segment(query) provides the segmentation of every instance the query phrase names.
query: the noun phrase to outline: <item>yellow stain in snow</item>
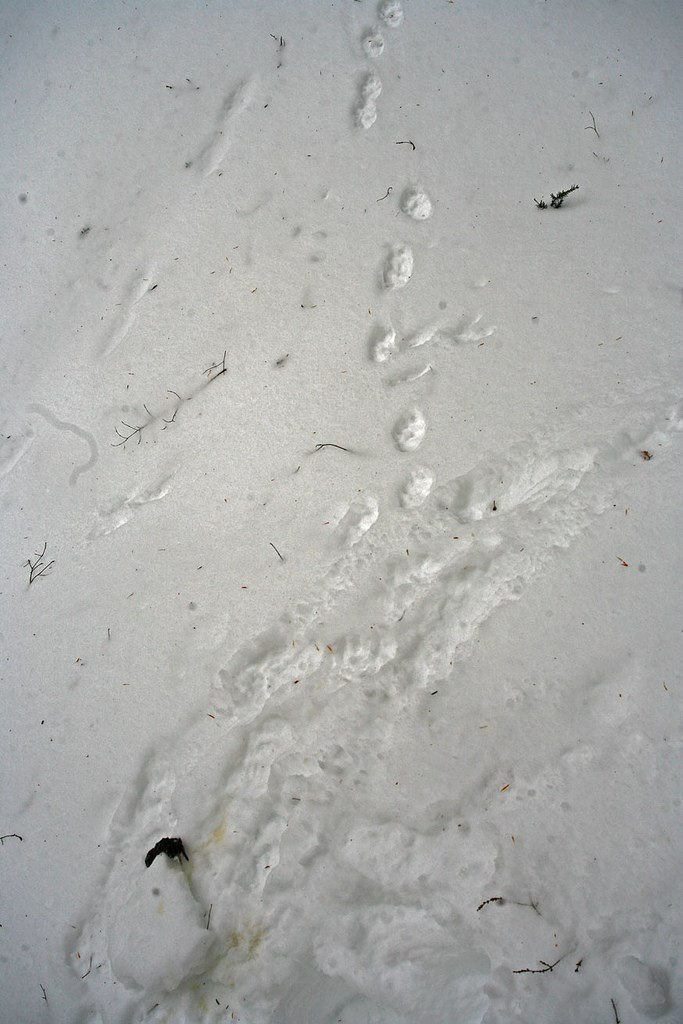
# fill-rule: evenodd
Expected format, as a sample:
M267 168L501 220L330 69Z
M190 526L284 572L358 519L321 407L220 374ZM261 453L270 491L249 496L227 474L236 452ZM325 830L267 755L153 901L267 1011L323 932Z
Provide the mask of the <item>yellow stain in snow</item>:
M254 959L264 938L267 933L267 929L263 926L251 925L246 925L240 930L234 930L228 937L226 948L228 955L233 950L241 952L240 959L247 961Z

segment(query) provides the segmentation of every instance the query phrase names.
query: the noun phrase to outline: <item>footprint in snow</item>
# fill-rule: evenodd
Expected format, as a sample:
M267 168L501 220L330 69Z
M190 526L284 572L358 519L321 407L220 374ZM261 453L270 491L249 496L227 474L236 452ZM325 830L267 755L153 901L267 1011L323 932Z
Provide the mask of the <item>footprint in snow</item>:
M403 452L413 452L423 443L426 431L426 420L420 409L414 408L401 416L397 421L393 429L392 434L396 447Z
M405 287L410 280L413 272L414 259L412 250L406 246L395 246L390 251L384 263L382 274L382 284L385 289L392 290Z
M372 71L364 77L359 89L359 101L356 107L354 117L357 126L367 130L375 123L377 116L377 109L376 102L382 90L382 84L380 78Z
M367 34L362 41L362 47L365 54L369 57L375 59L382 55L384 48L384 38L378 30Z
M379 506L377 500L370 496L358 498L351 504L337 527L337 534L343 546L353 547L361 538L375 523L379 514Z
M378 363L385 362L393 355L396 350L396 330L390 325L378 323L372 329L369 342L370 355L373 361Z
M388 26L392 28L398 28L403 23L404 17L404 13L402 5L398 0L385 0L379 5L378 14L379 18Z
M432 489L434 481L433 473L425 467L417 466L412 471L400 490L399 499L401 506L406 509L414 509L420 507L428 497Z
M403 193L400 203L401 210L408 216L417 221L422 221L431 217L433 212L433 205L431 200L425 191L418 186L411 186Z

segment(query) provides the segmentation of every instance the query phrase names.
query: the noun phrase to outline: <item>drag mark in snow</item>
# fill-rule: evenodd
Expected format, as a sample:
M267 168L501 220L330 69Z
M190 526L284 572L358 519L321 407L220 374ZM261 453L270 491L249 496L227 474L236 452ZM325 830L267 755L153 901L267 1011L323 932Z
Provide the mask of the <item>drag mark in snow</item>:
M47 408L37 403L28 406L28 411L36 413L42 417L51 425L61 431L71 432L86 442L90 448L90 458L85 462L75 467L69 478L69 484L74 487L81 474L93 468L98 458L98 449L94 434L68 421L63 421L59 419Z
M126 288L122 302L118 304L120 308L115 318L113 326L110 330L101 351L101 356L106 357L116 350L126 338L133 326L137 315L137 306L143 297L155 287L152 282L154 271L151 267L141 275L138 270L132 275Z
M35 436L33 429L27 422L20 425L13 425L8 419L4 419L0 428L0 478L9 473L17 464L29 448Z
M416 348L432 342L438 343L443 342L457 345L466 344L480 343L493 335L496 330L496 326L484 326L481 322L484 315L480 313L473 317L463 316L457 324L451 325L428 324L406 337L403 343L402 348Z
M219 168L235 140L235 130L239 120L252 103L257 89L258 79L254 77L241 82L225 99L218 116L216 127L200 152L198 162L204 177L208 177Z
M412 383L423 377L433 369L430 363L422 367L404 371L386 379L387 386L397 386L403 384Z
M457 343L478 343L493 335L496 329L495 326L485 327L479 325L482 319L482 314L478 314L474 319L463 318L454 330L447 330L442 333L450 340Z
M93 540L101 536L108 535L129 522L137 509L149 503L160 500L168 494L170 488L169 483L172 477L168 475L160 480L155 484L149 486L143 490L137 491L100 515L100 523L91 530L88 539Z

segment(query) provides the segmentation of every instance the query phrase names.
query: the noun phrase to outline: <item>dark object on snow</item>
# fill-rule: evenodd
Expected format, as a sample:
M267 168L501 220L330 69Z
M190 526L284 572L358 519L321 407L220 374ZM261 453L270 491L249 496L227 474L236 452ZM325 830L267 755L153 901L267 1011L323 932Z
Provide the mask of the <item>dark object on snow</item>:
M551 194L551 200L550 204L546 203L544 199L538 200L534 199L536 206L540 209L547 209L549 204L551 208L559 209L558 208L562 207L565 198L573 192L579 189L579 185L572 185L567 190L562 190L555 194Z
M156 844L147 854L145 858L145 863L146 867L150 866L158 855L164 853L171 859L177 858L180 862L184 856L184 859L190 861L180 838L170 838L166 837L159 840Z

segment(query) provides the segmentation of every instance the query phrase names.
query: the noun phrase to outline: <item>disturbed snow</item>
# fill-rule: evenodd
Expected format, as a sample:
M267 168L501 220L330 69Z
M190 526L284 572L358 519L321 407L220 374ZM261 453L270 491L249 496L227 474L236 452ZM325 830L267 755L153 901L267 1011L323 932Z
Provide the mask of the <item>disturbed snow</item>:
M13 251L1 277L6 300L1 469L6 656L3 820L2 1011L11 1021L242 1021L248 1024L507 1024L512 1021L678 1021L683 1003L680 951L680 623L681 303L675 169L680 148L681 22L664 2L648 13L649 47L642 48L643 13L605 3L491 5L411 3L271 3L257 5L118 7L35 4L5 12L5 180L15 192L2 209ZM182 836L190 860L144 859L162 836ZM532 199L580 183L560 210L537 208ZM26 558L47 571L30 582Z

